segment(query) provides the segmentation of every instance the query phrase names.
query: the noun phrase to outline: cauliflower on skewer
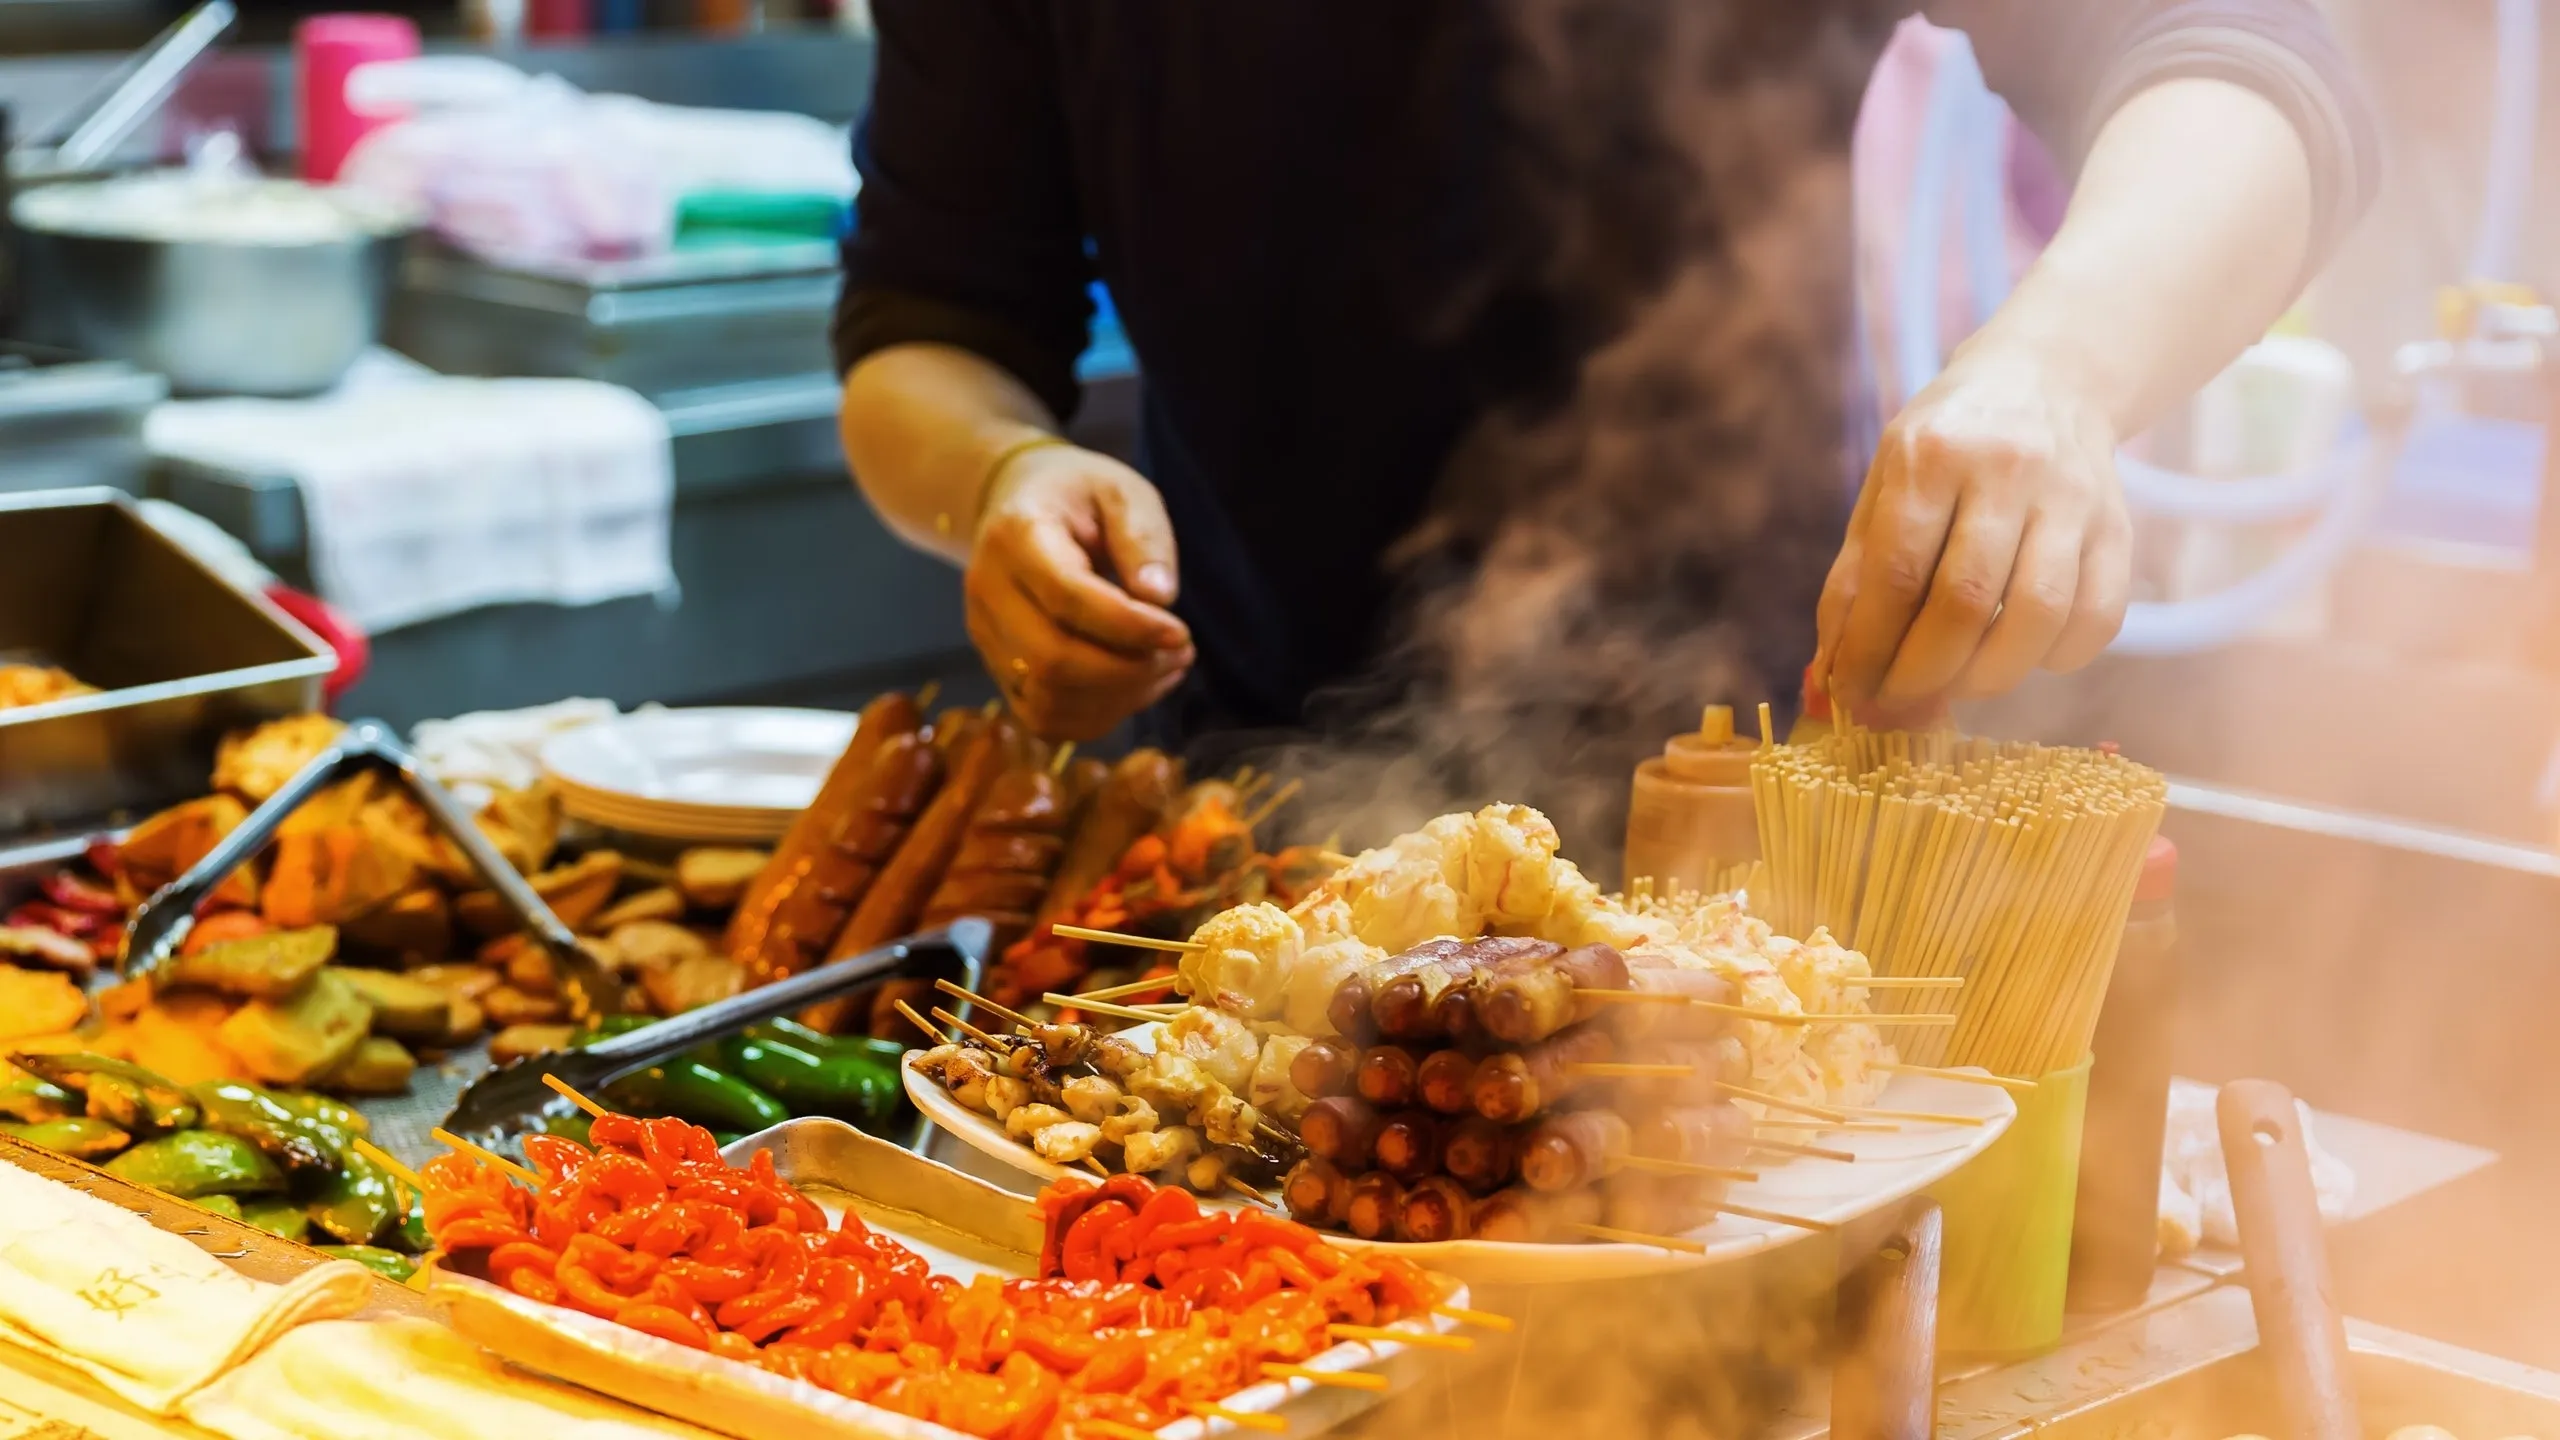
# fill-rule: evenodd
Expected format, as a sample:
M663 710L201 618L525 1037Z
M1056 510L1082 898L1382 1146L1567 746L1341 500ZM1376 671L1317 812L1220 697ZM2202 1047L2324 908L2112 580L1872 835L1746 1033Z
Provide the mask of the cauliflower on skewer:
M1246 1019L1277 1019L1285 1003L1291 973L1300 960L1304 941L1300 925L1285 911L1264 901L1223 910L1200 926L1192 938L1199 948L1182 956L1176 973L1181 989L1195 1001Z

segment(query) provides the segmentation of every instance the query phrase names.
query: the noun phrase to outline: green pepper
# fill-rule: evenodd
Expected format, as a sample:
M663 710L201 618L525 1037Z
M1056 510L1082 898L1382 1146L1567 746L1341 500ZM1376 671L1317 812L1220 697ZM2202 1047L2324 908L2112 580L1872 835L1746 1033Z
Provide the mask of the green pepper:
M641 1115L673 1115L716 1129L756 1131L790 1118L789 1110L764 1090L705 1063L697 1056L675 1059L625 1077L604 1088L603 1099L616 1108ZM656 1016L624 1014L601 1017L572 1042L581 1046L657 1023Z
M274 1095L250 1084L209 1080L187 1088L187 1093L200 1107L204 1127L244 1139L294 1175L333 1174L342 1168L350 1140L347 1133L320 1120L303 1117L284 1107Z
M380 1241L402 1215L389 1175L363 1155L350 1153L342 1170L328 1178L314 1192L304 1212L308 1221L338 1243L370 1246Z
M109 1174L186 1199L221 1193L237 1195L276 1193L286 1188L282 1171L254 1146L235 1136L208 1130L185 1130L139 1143L106 1164Z
M99 1055L80 1053L52 1055L25 1053L12 1056L13 1063L47 1081L85 1095L87 1113L135 1134L189 1129L197 1123L198 1109L180 1086L140 1066Z
M33 1075L23 1075L0 1085L0 1116L19 1121L39 1121L64 1118L78 1112L81 1107L79 1098L66 1089Z
M619 1079L604 1089L604 1098L618 1109L645 1116L673 1115L716 1129L760 1130L790 1118L790 1112L774 1097L744 1081L687 1058L678 1058Z
M851 1053L868 1057L895 1071L911 1047L900 1041L864 1035L830 1035L785 1017L777 1017L747 1028L744 1034L751 1038L781 1041L823 1056Z
M401 1247L412 1254L423 1254L432 1247L433 1242L426 1225L422 1200L415 1200L395 1233Z
M847 1051L822 1053L777 1039L759 1039L741 1035L726 1038L714 1045L718 1067L767 1092L799 1114L821 1114L876 1125L893 1115L904 1093L897 1073L863 1054Z
M416 1262L409 1257L387 1249L366 1245L323 1245L315 1247L321 1253L358 1264L396 1282L406 1283L416 1273Z
M544 1116L543 1129L547 1133L569 1139L582 1145L591 1145L591 1127L594 1119L583 1110L572 1110L565 1114Z
M744 1138L747 1132L731 1131L712 1131L713 1137L717 1145L724 1148Z
M308 1091L263 1089L261 1093L291 1113L304 1118L319 1121L349 1135L360 1136L369 1134L369 1121L355 1108L332 1098Z
M228 1195L207 1195L192 1202L200 1208L234 1221L243 1221L244 1213L238 1200Z
M88 1116L71 1116L27 1122L0 1122L0 1133L53 1152L74 1158L93 1160L115 1154L131 1142L131 1135L107 1121Z
M250 1226L289 1241L301 1242L310 1231L310 1223L303 1204L286 1197L268 1197L240 1202L241 1220Z

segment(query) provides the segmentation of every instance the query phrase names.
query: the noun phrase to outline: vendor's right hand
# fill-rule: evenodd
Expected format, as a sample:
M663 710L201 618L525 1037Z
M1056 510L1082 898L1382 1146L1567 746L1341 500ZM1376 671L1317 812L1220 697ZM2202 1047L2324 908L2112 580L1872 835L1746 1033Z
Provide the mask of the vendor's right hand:
M1170 610L1179 582L1172 529L1157 490L1132 469L1102 454L1067 446L1047 446L1016 454L989 480L964 581L968 630L982 658L1024 723L1046 739L1096 740L1172 690L1196 658L1188 629Z

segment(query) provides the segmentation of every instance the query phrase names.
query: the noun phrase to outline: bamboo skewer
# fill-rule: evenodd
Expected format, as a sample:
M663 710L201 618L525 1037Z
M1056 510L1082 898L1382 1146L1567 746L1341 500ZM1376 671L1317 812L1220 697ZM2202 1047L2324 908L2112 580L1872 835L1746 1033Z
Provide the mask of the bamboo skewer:
M1080 1006L1086 1002L1120 1000L1135 995L1172 988L1179 983L1179 975L1168 974L1129 982L1071 996Z
M1165 1019L1164 1015L1131 1007L1099 1002L1081 1001L1072 996L1056 992L1046 992L1041 996L1042 1002L1066 1008L1071 1008L1086 1012L1133 1020L1142 1023L1160 1022Z
M937 978L933 984L938 991L986 1010L1011 1024L1029 1025L1034 1023L1027 1016L998 1004L947 979Z
M1880 989L1953 988L1962 987L1967 981L1960 975L1942 976L1878 976L1851 978L1838 982L1845 988Z
M1874 1062L1871 1068L1887 1073L1923 1076L1957 1082L1992 1086L2018 1093L2031 1093L2038 1088L2035 1081L1973 1071L1895 1062Z
M1858 1158L1854 1153L1836 1149L1755 1137L1752 1142L1752 1148L1782 1154L1822 1159L1845 1163L1855 1163Z
M1834 1122L1846 1120L1847 1116L1838 1109L1830 1106L1795 1100L1725 1082L1716 1082L1719 1090L1732 1098L1754 1102L1767 1106Z
M1564 1074L1579 1078L1690 1078L1696 1074L1696 1066L1687 1064L1610 1062L1582 1062L1563 1065Z
M1405 1329L1400 1326L1371 1326L1337 1323L1327 1325L1328 1336L1335 1339L1406 1344L1420 1348L1467 1352L1474 1348L1474 1341L1470 1337L1442 1334L1435 1331Z
M894 1008L920 1030L936 1045L950 1043L941 1028L921 1014L907 1000L899 999L893 1002Z
M1303 790L1303 780L1292 778L1275 791L1242 820L1243 828L1249 832L1253 831Z
M1240 1429L1272 1434L1285 1433L1288 1427L1286 1419L1273 1415L1239 1411L1208 1402L1190 1401L1184 1403L1184 1408L1194 1415L1202 1418L1223 1420Z
M1839 1228L1837 1223L1741 1205L1720 1202L1716 1207L1720 1213L1817 1232L1833 1232Z
M542 1183L539 1175L529 1168L439 1127L430 1130L431 1137L455 1151L473 1158L537 1190Z
M1775 1025L1852 1024L1922 1026L1954 1026L1960 1017L1952 1013L1912 1014L1830 1013L1793 1013L1764 1010L1730 1003L1704 1000L1690 1000L1694 1007Z
M934 1020L961 1032L990 1049L1000 1051L1006 1048L996 1037L977 1027L959 1019L956 1015L940 1007L935 1007L930 1013Z
M1644 1172L1695 1176L1728 1180L1737 1183L1748 1183L1761 1179L1760 1173L1750 1170L1648 1156L1627 1154L1611 1157L1626 1168Z
M1318 1386L1386 1393L1391 1387L1391 1382L1386 1375L1361 1371L1326 1371L1304 1366L1265 1361L1260 1372L1271 1378L1303 1380Z
M1431 1307L1433 1314L1456 1320L1461 1324L1470 1325L1501 1333L1510 1333L1516 1329L1516 1322L1508 1316L1481 1310L1443 1304Z
M426 1188L422 1178L412 1169L365 1138L356 1137L351 1140L351 1148L417 1194L423 1196Z
M1054 935L1096 943L1110 944L1182 954L1196 953L1206 947L1196 942L1166 940L1064 924L1053 924L1050 931Z
M541 1076L542 1082L556 1093L570 1100L573 1104L593 1118L603 1119L609 1112L603 1107L555 1075L547 1072Z
M1634 1244L1687 1253L1704 1255L1708 1248L1706 1243L1685 1237L1656 1235L1593 1224L1571 1225L1572 1230L1588 1237L1614 1243Z

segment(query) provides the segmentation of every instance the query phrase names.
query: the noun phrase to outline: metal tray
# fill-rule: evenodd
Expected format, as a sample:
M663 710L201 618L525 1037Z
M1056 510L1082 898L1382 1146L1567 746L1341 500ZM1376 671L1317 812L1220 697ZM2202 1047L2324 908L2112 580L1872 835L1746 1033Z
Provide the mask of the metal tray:
M1940 1390L1939 1440L2015 1440L2034 1432L2038 1440L2221 1440L2232 1435L2281 1433L2271 1381L2258 1356L2256 1331L2246 1290L2230 1285L2091 1336L2038 1359L1986 1372ZM2365 1323L2349 1321L2350 1360L2367 1428L2377 1436L2411 1424L2436 1424L2467 1440L2514 1436L2560 1437L2560 1375Z
M97 488L0 495L0 653L62 665L103 693L0 712L0 837L91 819L119 809L170 802L206 792L215 744L225 731L273 717L316 709L335 657L314 636L263 600L232 587L144 520L122 493Z
M888 1412L573 1311L539 1304L479 1280L438 1269L430 1285L459 1331L512 1362L743 1440L840 1436L842 1440L966 1440L955 1431ZM1041 1240L1038 1218L1023 1199L834 1120L800 1118L735 1141L722 1152L733 1164L770 1151L777 1173L834 1213L850 1208L869 1224L920 1251L940 1274L1029 1275ZM1220 1401L1234 1411L1278 1415L1296 1440L1324 1433L1377 1406L1383 1395L1274 1379ZM1386 1374L1393 1394L1424 1374L1432 1358L1403 1345L1345 1342L1309 1359L1310 1367ZM1194 1440L1237 1433L1229 1420L1186 1419L1157 1431L1166 1440ZM1450 1302L1463 1307L1468 1293L1460 1288ZM1436 1318L1435 1328L1445 1333L1455 1322Z

